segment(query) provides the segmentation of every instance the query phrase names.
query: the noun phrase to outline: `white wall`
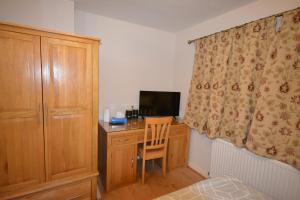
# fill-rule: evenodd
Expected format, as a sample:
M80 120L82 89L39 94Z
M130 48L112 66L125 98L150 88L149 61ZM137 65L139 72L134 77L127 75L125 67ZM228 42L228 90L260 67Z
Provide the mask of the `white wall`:
M74 32L74 2L70 0L0 0L0 21L9 22L39 27L52 29L60 31L69 32Z
M117 109L123 110L132 105L138 105L139 90L172 90L172 73L174 57L175 43L175 34L170 33L138 25L97 15L75 10L75 29L77 33L95 36L101 38L102 44L100 48L100 117L101 119L104 107L110 107L113 111Z
M181 105L181 114L183 116L192 72L194 54L194 45L187 45L188 40L200 37L245 23L254 20L284 11L295 8L300 6L300 0L259 0L252 3L219 16L177 33L176 35L175 58L173 76L173 89L182 92ZM207 175L210 167L211 143L212 141L205 136L198 134L196 130L192 130L191 139L189 159L189 165L193 168L199 171L202 175Z

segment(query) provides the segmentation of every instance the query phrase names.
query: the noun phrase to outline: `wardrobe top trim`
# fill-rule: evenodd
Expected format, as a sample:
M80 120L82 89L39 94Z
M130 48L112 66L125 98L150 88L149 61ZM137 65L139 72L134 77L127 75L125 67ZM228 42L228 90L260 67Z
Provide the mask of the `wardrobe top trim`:
M78 38L79 40L83 39L84 40L92 40L100 43L101 41L99 38L81 35L77 34L62 32L48 29L44 28L33 27L31 26L17 24L0 21L0 29L2 30L6 30L10 31L19 32L36 35L50 37L56 35L61 35L59 36Z

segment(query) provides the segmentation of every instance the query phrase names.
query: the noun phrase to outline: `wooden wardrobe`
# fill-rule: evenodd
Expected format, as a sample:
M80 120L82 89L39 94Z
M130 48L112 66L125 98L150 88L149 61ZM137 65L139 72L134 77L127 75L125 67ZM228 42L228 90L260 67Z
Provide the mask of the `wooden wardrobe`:
M98 58L99 40L94 38L88 38L80 36L35 29L30 27L23 27L10 24L0 23L0 199L96 199L97 181L98 172L97 167L98 86Z

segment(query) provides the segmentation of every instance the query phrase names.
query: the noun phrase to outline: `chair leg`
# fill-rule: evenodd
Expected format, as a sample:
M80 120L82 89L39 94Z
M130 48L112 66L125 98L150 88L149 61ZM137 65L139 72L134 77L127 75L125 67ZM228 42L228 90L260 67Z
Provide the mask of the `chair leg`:
M143 159L142 164L142 184L144 184L145 174L145 159Z
M165 178L166 174L166 157L165 155L162 159L162 167L163 175Z
M154 161L156 160L152 159L152 171L154 169L155 163Z

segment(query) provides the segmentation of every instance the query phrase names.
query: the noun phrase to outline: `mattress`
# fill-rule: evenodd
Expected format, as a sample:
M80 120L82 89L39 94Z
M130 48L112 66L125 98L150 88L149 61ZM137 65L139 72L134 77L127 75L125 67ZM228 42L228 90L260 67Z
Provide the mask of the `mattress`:
M169 194L156 198L156 200L271 200L271 198L266 196L263 194L244 184L239 180L235 178L229 177L217 177L198 182L192 185L179 190Z

